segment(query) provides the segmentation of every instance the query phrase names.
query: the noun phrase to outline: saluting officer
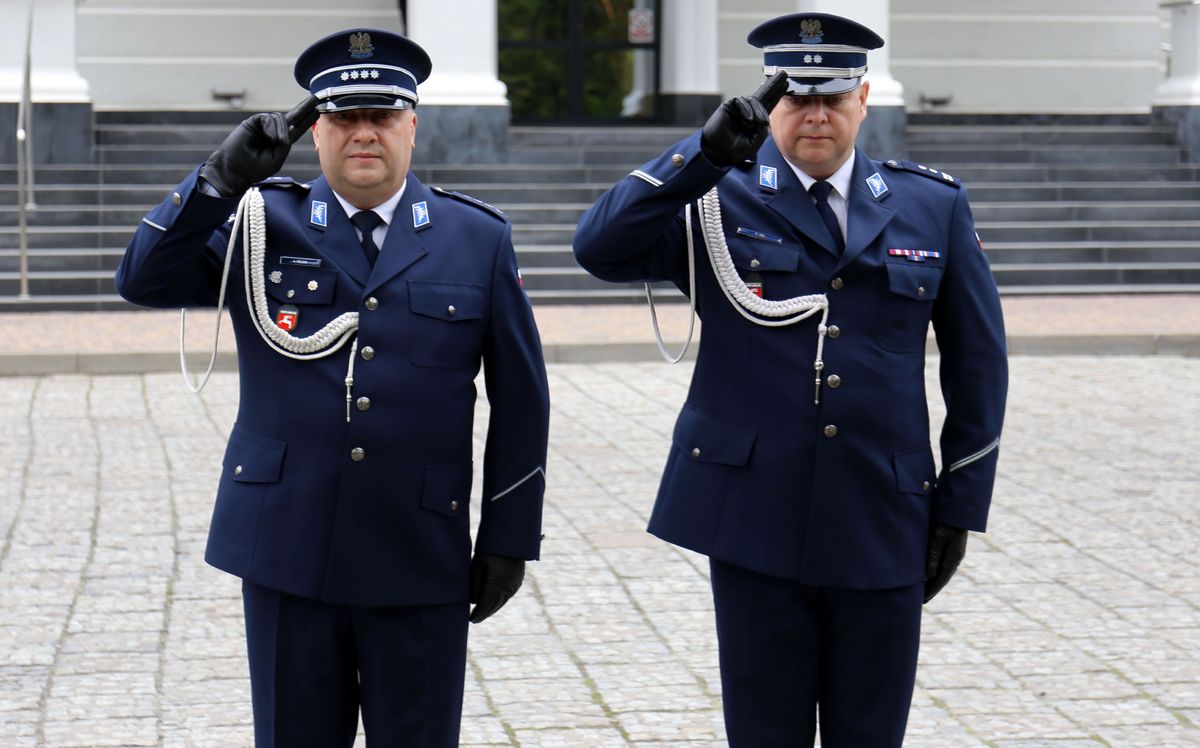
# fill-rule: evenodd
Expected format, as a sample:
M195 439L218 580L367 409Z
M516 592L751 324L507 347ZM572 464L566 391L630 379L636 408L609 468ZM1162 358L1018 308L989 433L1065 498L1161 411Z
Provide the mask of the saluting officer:
M206 555L208 563L242 578L257 745L268 746L351 746L360 712L371 745L457 746L462 702L468 621L480 622L496 611L521 586L525 560L538 558L548 421L548 392L540 344L528 298L521 287L508 222L502 214L471 198L426 187L409 170L417 129L417 85L429 76L431 61L418 45L397 33L353 28L310 45L295 64L295 80L319 102L312 133L324 175L309 184L273 177L290 149L289 120L279 113L254 115L239 125L212 156L142 220L117 273L117 286L126 300L149 307L215 306L222 289L222 271L240 197L265 212L265 229L234 236L227 299L239 345L240 409L226 449ZM481 515L472 558L469 512L475 379L482 362L491 410L483 466ZM254 206L241 218L254 226Z
M964 554L968 530L984 531L996 468L1007 381L1005 341L997 290L975 231L964 187L949 174L904 161L875 162L854 145L867 109L866 57L884 41L859 23L827 14L801 13L773 19L752 31L747 41L764 50L764 74L772 77L757 95L729 99L692 135L616 184L582 217L575 238L575 256L588 271L607 281L669 280L693 295L703 322L703 339L686 404L678 418L649 531L672 543L710 555L726 723L732 747L812 745L818 721L826 748L901 745L914 685L922 607L947 583ZM947 415L941 437L941 471L935 470L924 384L926 337L931 321L936 335ZM777 308L813 312L773 327ZM690 205L715 188L703 213Z

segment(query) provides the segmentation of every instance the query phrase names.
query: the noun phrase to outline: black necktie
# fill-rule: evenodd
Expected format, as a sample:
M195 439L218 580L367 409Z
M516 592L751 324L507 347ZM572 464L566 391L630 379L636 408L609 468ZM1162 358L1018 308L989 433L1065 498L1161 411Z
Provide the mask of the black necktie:
M369 210L362 210L349 219L362 234L361 242L363 251L372 268L380 251L373 238L372 231L384 221L378 214Z
M813 183L809 190L810 194L815 198L817 210L832 238L836 249L839 254L844 251L845 245L843 236L835 214L828 201L829 196L833 188L831 184L824 180Z

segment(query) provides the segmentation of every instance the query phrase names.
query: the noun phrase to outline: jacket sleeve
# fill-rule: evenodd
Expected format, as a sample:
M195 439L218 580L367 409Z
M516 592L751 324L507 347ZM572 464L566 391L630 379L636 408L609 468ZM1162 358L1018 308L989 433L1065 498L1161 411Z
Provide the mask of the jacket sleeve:
M932 320L940 354L940 381L947 412L940 439L942 462L933 508L933 519L940 524L984 532L994 484L1006 398L1008 374L1005 334L998 290L975 230L964 187L957 191L950 228L949 249L946 270Z
M729 171L711 164L700 150L700 136L698 132L676 144L614 185L585 212L578 224L573 243L575 256L580 265L597 278L612 282L671 280L685 289L686 252L683 208L701 197Z
M493 268L489 326L483 352L485 384L490 410L483 468L482 508L476 542L477 552L534 560L539 557L549 418L549 393L540 340L529 300L521 285L511 238L511 228L506 222Z
M216 305L228 234L227 221L238 205L238 198L223 198L202 194L197 185L198 167L140 222L116 272L116 288L123 298L137 305L158 308L172 308Z

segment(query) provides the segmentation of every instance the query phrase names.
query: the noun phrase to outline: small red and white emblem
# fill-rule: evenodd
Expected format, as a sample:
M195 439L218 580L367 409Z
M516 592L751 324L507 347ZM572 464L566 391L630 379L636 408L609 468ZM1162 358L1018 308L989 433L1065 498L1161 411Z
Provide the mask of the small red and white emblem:
M279 308L276 318L276 325L280 328L289 332L295 329L298 323L299 313L298 308L292 305L284 305Z

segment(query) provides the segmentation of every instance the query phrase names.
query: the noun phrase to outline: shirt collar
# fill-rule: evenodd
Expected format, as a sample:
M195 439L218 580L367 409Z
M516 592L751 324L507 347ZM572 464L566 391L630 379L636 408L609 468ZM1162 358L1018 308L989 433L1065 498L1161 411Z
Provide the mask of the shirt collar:
M390 227L397 207L405 191L407 184L407 177L399 190L399 191L383 203L371 209L383 220L384 225ZM362 210L352 205L334 190L334 195L345 211L347 216L351 218Z
M829 177L825 181L829 182L837 194L848 202L849 192L856 155L853 149L849 157L843 165ZM789 165L796 174L806 193L817 180L800 169L789 161Z

